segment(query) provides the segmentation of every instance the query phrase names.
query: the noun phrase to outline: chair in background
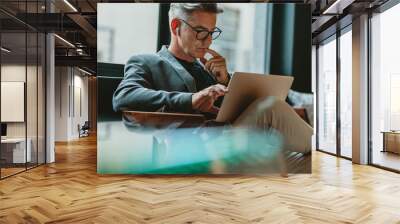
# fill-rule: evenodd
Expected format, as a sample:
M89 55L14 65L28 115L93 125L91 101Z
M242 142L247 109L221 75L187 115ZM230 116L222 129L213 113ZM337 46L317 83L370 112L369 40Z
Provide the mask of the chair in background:
M79 138L84 137L90 136L89 135L90 125L89 121L85 121L85 122L81 127L78 123L78 128Z

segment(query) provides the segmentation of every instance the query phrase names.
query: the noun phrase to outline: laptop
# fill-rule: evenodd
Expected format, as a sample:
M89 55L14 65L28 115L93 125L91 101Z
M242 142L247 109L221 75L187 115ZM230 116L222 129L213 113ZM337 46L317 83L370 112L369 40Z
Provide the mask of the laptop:
M270 75L252 73L236 72L233 75L228 87L228 92L225 96L216 119L217 122L233 122L255 99L262 98L269 96L275 96L276 98L284 101L288 94L294 78L292 76Z

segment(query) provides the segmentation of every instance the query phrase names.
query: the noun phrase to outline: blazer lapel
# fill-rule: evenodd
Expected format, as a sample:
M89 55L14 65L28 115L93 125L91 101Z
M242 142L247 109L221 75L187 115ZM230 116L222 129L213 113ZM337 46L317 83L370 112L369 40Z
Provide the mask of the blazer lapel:
M177 75L182 79L185 85L190 92L197 92L197 91L194 79L189 73L177 60L169 51L166 46L162 46L162 48L158 53L163 59L167 60L174 69L175 70Z

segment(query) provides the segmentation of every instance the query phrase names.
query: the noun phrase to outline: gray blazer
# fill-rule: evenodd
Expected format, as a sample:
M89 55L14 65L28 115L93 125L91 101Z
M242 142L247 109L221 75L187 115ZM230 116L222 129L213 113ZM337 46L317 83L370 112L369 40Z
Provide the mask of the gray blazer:
M192 94L197 91L194 79L169 51L165 45L161 50L155 54L145 54L132 56L125 65L124 72L124 78L119 85L113 95L113 109L116 111L127 109L142 111L184 112L192 113Z

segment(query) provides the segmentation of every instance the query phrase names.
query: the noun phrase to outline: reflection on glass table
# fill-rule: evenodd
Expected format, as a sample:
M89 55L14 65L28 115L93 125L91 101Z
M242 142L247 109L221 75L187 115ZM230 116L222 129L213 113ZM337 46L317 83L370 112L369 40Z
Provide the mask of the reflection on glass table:
M200 174L220 173L233 174L241 173L262 174L279 171L279 153L282 146L281 136L272 130L267 133L249 129L234 129L222 127L205 128L194 128L164 129L152 131L143 131L133 128L128 128L121 122L100 122L98 129L98 172L102 174L111 173L140 174Z

